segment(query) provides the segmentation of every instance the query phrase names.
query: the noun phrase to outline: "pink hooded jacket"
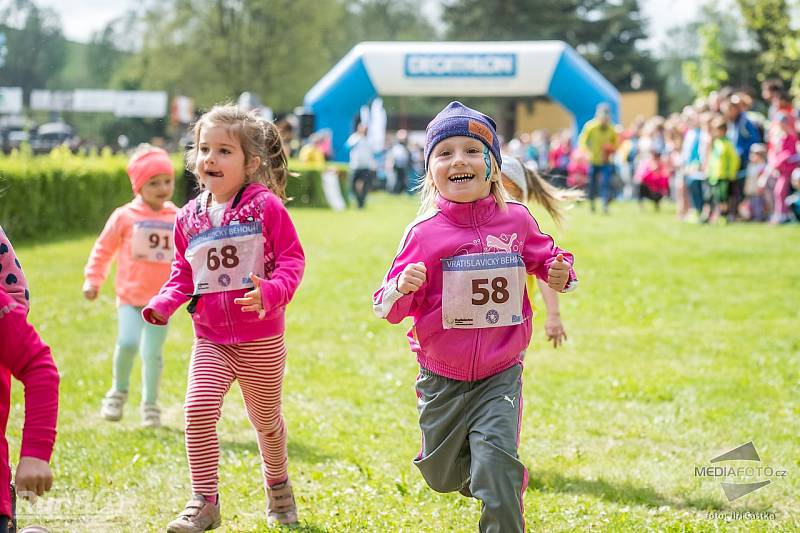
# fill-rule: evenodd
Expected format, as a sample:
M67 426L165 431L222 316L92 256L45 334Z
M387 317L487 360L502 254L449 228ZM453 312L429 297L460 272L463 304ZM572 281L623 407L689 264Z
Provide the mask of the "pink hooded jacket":
M520 362L522 354L530 342L532 330L532 313L528 297L523 298L523 322L517 325L478 329L444 329L442 325L442 301L443 279L441 259L465 254L516 251L522 256L527 272L546 280L548 269L559 253L563 254L564 261L573 265L573 255L555 246L551 237L540 232L538 225L526 207L516 202L509 202L506 211L501 211L492 196L470 203L455 203L438 196L436 200L438 210L413 222L406 231L397 254L380 288L373 295L373 306L376 314L392 323L398 323L410 315L414 323L408 334L409 343L422 367L435 373L455 380L474 381L494 375ZM406 265L423 261L427 270L427 280L418 291L404 296L397 288L398 278ZM576 288L578 282L571 268L566 291Z
M150 323L161 325L151 314L154 310L167 319L184 303L193 299L188 309L192 316L196 336L222 344L242 343L280 334L284 332L284 310L300 283L304 271L305 257L298 236L287 211L279 198L261 184L253 183L245 186L226 205L221 225L261 221L264 240L265 279L261 282L262 302L267 315L261 320L256 312L244 312L241 305L234 303L234 299L241 297L251 289L242 289L193 296L194 288L191 265L184 257L190 238L213 227L207 209L209 193L205 192L185 205L178 213L174 235L175 254L169 279L143 310L143 318Z
M58 406L59 375L50 350L27 320L27 306L12 299L4 288L0 286L0 427L3 431L0 435L0 515L11 516L11 504L9 486L11 479L8 444L5 437L10 407L12 375L24 384L25 418L20 453L20 457L33 457L50 462L55 440Z

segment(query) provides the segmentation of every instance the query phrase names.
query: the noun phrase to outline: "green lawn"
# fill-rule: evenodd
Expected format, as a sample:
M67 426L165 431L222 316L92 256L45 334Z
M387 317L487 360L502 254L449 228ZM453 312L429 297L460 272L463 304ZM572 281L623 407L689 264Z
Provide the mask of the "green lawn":
M735 225L710 227L679 223L672 213L639 213L634 205L616 205L611 217L591 216L583 205L570 212L568 227L558 233L557 242L575 253L580 290L562 297L562 311L570 342L557 350L545 344L539 316L525 368L525 408L520 455L531 472L524 510L530 531L685 531L760 530L793 531L800 529L800 341L797 312L800 293L800 226ZM476 530L480 503L455 494L441 495L429 490L411 462L420 447L413 385L417 367L403 335L409 324L393 326L373 316L369 298L389 265L405 225L415 216L416 200L374 195L366 211L291 210L308 256L305 279L288 311L287 343L290 351L284 398L289 434L290 467L304 531L435 532ZM22 505L25 522L43 522L55 531L160 532L187 500L190 490L183 442L182 403L192 336L188 313L178 311L167 342L161 399L166 426L157 430L139 429L139 364L134 369L131 400L122 423L107 423L99 417L99 403L110 382L116 319L112 285L107 283L98 302L81 298L82 269L94 235L38 245L17 244L33 292L31 319L52 349L62 375L59 433L53 460L56 488L35 506ZM267 531L257 446L236 387L227 398L220 427L222 449L220 469L223 531ZM787 470L787 476L729 505L717 480L694 475L717 455L752 439L764 465ZM10 420L12 459L18 452L22 409L17 386ZM772 512L772 520L717 520L707 514L735 511Z

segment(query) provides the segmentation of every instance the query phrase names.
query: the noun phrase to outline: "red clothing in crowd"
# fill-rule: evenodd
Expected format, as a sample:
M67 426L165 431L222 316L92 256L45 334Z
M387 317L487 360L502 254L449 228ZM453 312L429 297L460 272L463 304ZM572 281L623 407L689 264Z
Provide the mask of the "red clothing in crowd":
M669 194L669 182L670 172L666 165L658 161L652 159L643 162L637 170L641 183L647 187L651 192L666 196Z

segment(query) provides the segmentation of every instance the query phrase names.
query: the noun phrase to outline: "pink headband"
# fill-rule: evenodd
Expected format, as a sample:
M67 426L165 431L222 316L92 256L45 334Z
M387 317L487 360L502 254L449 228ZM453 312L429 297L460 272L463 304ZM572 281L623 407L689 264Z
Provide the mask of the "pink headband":
M127 170L134 193L138 194L145 183L154 176L165 174L174 177L174 167L166 151L159 149L146 153L130 162L128 165Z

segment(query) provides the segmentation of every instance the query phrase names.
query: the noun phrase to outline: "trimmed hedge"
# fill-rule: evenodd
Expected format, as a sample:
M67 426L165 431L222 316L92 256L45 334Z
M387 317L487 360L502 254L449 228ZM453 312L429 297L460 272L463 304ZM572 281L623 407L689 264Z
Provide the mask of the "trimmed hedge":
M128 157L121 155L112 155L109 150L99 155L74 155L65 149L57 149L48 155L35 157L27 153L14 152L8 156L0 155L0 224L12 239L19 240L56 236L71 232L94 231L99 232L113 209L131 200L132 195L126 170ZM287 188L287 196L293 198L288 207L328 207L322 189L321 169L290 162L292 169L298 175L290 178ZM176 170L175 204L183 205L185 187L182 156L176 154L173 158ZM344 194L345 172L340 170L340 180Z

